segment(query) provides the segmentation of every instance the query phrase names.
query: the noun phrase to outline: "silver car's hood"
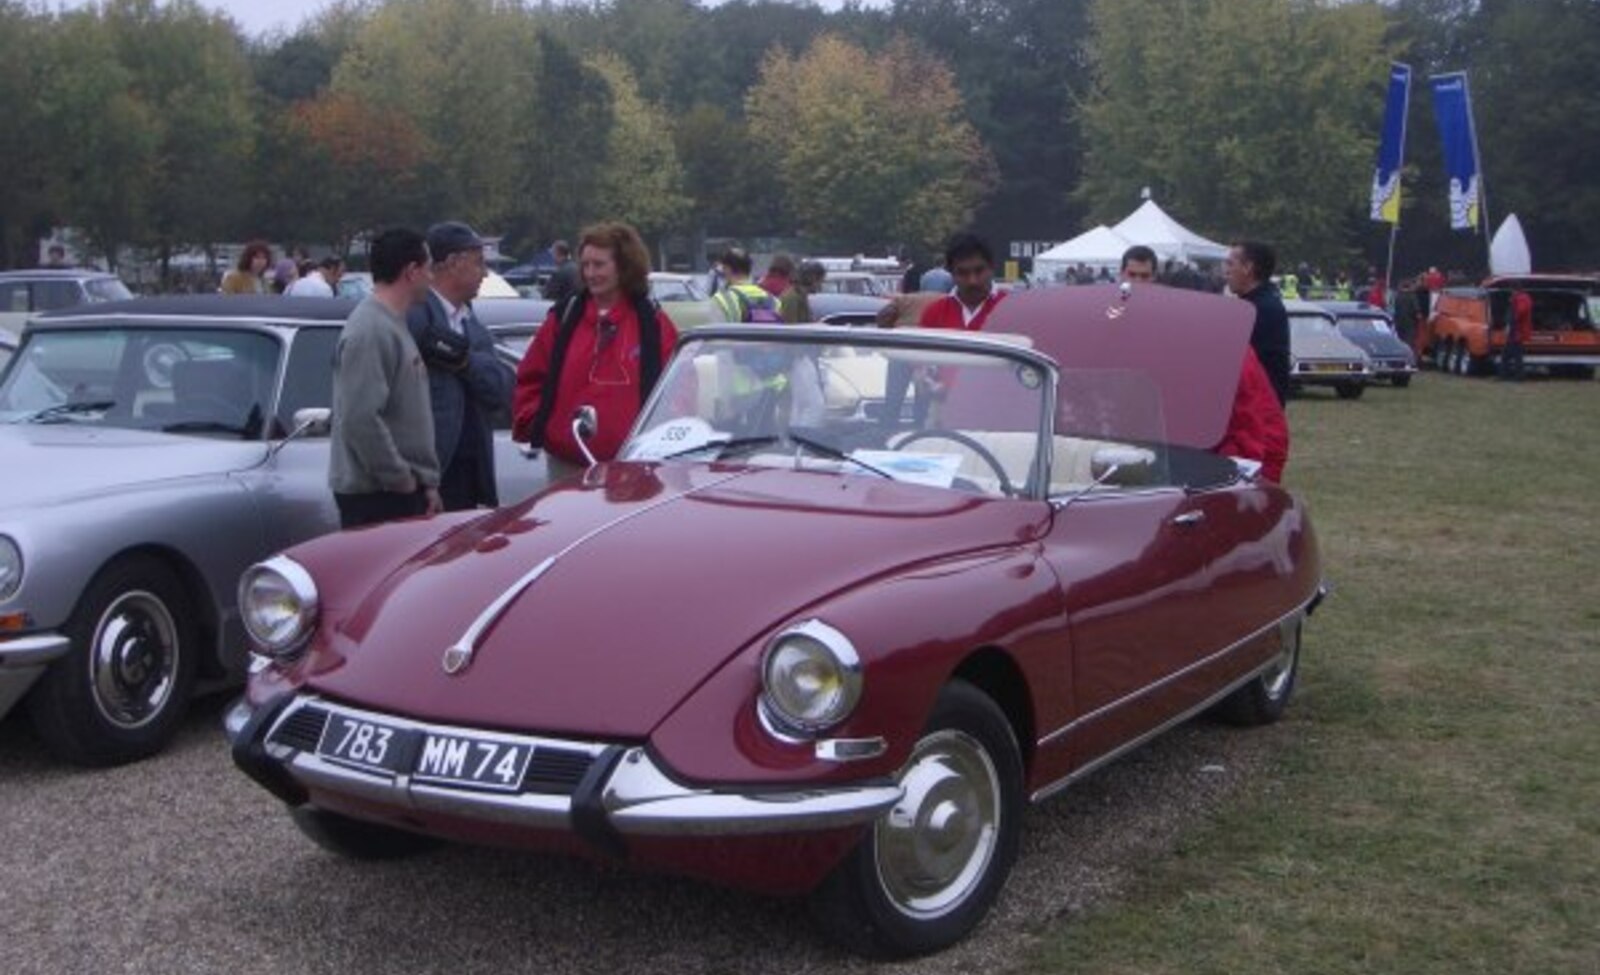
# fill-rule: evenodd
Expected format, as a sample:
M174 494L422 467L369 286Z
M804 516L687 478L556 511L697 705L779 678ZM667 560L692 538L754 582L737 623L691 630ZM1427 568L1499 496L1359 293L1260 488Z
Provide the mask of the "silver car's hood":
M265 459L267 448L264 443L92 426L59 423L53 424L9 424L0 428L0 507L0 511L64 502L137 485L205 475L216 475L255 466Z

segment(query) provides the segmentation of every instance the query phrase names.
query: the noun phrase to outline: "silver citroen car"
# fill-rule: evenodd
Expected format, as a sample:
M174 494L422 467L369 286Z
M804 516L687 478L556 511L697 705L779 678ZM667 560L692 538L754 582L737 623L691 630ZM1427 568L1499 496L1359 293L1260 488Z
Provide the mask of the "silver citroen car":
M48 748L65 760L88 765L118 764L150 755L166 745L194 693L240 682L249 664L235 597L242 570L279 549L339 527L327 480L333 356L339 330L355 303L345 299L205 297L121 301L58 311L33 319L0 378L0 672L0 716L23 701ZM501 429L496 435L496 464L502 501L520 500L543 485L544 464L528 462Z

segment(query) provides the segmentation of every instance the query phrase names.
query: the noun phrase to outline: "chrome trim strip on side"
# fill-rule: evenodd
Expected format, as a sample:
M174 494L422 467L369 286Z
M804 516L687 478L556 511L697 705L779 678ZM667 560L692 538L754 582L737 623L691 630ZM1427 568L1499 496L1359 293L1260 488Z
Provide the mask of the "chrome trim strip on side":
M1218 692L1191 708L1085 764L1062 778L1035 791L1030 797L1030 802L1037 803L1047 800L1098 769L1146 743L1178 725L1190 720L1214 705L1270 668L1277 662L1274 658L1233 682L1226 685Z
M1095 720L1107 713L1158 690L1198 669L1208 666L1291 619L1306 616L1309 607L1320 600L1324 592L1320 585L1317 593L1289 612L1265 626L1211 654L1126 695L1118 700L1108 703L1039 738L1035 747L1044 748L1079 727Z
M0 640L0 667L19 667L46 664L68 653L70 649L70 640L64 635L45 633Z
M899 802L904 790L887 780L821 788L742 792L690 787L678 784L661 769L641 746L629 749L601 790L601 802L613 827L623 834L713 836L815 831L867 824ZM415 781L409 776L350 768L270 741L280 726L299 711L312 706L349 717L379 721L403 729L491 738L599 755L609 746L597 743L539 737L428 723L333 703L308 695L286 708L266 734L268 754L285 765L291 775L304 786L410 809L529 828L571 829L572 799L559 795L491 793Z
M1583 355L1579 354L1567 355L1541 355L1537 354L1531 355L1525 354L1522 361L1526 365L1559 365L1600 366L1600 355Z

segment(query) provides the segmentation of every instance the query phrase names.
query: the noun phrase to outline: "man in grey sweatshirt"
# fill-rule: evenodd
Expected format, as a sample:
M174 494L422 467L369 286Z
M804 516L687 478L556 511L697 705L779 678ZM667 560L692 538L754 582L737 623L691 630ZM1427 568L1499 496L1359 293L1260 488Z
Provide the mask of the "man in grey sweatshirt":
M438 488L440 479L426 366L406 325L406 311L429 292L430 260L423 235L408 229L387 230L374 239L369 252L374 291L356 307L344 326L336 349L332 405L331 457L329 479L344 528L437 513L442 506Z

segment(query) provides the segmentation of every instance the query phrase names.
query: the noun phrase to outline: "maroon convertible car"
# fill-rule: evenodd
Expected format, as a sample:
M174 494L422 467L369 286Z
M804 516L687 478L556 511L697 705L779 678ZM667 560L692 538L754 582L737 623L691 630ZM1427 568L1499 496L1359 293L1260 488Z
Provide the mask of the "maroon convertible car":
M447 839L610 858L775 894L806 894L823 928L858 951L895 957L936 950L964 936L988 912L1015 860L1024 803L1043 800L1153 735L1208 708L1250 725L1277 719L1294 689L1303 622L1323 593L1317 545L1305 507L1281 487L1253 480L1248 466L1204 449L1221 440L1252 320L1246 303L1155 286L1082 288L1012 295L983 334L825 327L709 326L685 337L618 459L506 509L405 522L312 540L249 570L240 600L257 657L247 692L225 719L236 764L281 801L312 840L345 856L395 856ZM909 382L908 403L886 408L886 390Z

